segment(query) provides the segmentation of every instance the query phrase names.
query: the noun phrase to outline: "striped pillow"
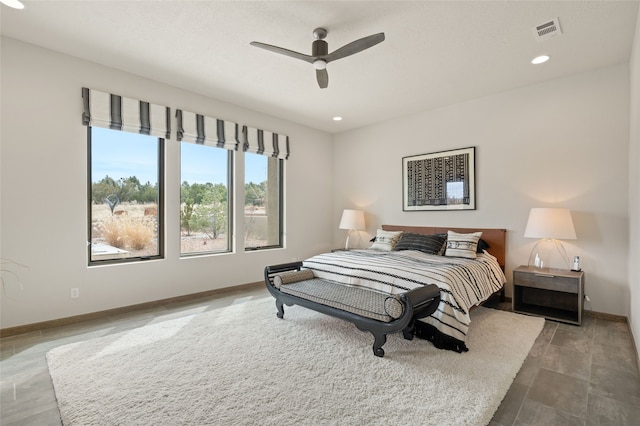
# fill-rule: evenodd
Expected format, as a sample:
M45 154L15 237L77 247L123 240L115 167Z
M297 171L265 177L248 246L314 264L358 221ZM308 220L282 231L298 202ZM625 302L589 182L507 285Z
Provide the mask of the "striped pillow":
M441 234L427 235L412 233L404 233L397 244L394 250L398 251L403 250L416 250L433 255L441 255L444 253L445 243L447 239L446 234Z
M475 259L477 250L478 242L483 232L478 232L466 234L460 234L450 230L449 229L446 247L445 256Z
M378 228L375 240L371 248L376 250L389 251L393 250L402 235L403 231L385 231Z

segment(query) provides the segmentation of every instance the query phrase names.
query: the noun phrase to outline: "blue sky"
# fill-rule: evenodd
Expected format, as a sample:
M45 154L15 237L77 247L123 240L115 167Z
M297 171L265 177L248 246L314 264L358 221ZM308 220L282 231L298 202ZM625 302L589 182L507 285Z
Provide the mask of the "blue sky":
M92 132L92 182L96 183L108 175L116 180L132 176L136 176L142 184L149 182L154 185L157 180L157 166L156 162L157 150L157 138L149 136L93 127ZM181 156L183 166L181 170L181 184L184 180L190 183L226 183L226 172L227 150L188 143L181 143ZM260 183L266 179L267 156L247 154L245 158L245 168L248 172L246 182ZM165 143L178 143L174 140L165 140Z

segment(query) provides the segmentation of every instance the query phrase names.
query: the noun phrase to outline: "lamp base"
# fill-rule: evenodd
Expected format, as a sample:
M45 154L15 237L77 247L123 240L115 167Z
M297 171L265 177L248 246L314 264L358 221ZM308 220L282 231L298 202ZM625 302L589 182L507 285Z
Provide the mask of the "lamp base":
M345 250L349 250L356 249L361 247L362 239L360 235L360 232L354 229L351 229L347 231L347 233L345 245ZM353 233L357 234L353 237L352 235Z
M570 262L564 247L560 241L553 239L540 239L534 246L530 253L528 265L530 267L541 269L570 269Z
M349 250L349 243L351 230L350 229L347 233L347 235L344 249L347 250Z

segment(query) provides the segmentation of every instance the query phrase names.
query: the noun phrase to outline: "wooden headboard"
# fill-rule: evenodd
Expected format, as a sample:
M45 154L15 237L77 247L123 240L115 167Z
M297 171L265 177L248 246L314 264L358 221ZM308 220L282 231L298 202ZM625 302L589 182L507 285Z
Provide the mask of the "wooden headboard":
M382 225L382 230L393 231L401 231L427 235L434 234L445 233L449 230L460 233L482 232L482 239L490 246L487 251L495 257L504 271L506 260L506 229L482 228L465 228L443 227L412 226L396 225Z

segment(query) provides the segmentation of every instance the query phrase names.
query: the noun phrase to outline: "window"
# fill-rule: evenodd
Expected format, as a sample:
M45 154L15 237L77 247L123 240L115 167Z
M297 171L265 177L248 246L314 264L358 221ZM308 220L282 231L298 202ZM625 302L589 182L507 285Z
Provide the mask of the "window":
M89 263L145 260L163 257L164 165L164 142L171 137L171 108L164 106L82 87L83 106L82 123L88 130L88 221ZM181 182L179 223L170 223L170 229L181 234L181 256L232 251L234 152L240 149L245 152L246 187L245 212L245 249L253 250L283 246L283 160L288 159L290 153L288 136L238 124L230 121L176 109L176 139L181 145Z
M279 247L283 247L282 235L283 189L283 160L273 157L245 152L245 231L244 235L245 249L250 250Z
M164 140L158 137L107 129L99 127L88 127L89 205L89 263L143 260L162 257L163 253L162 241L163 181L163 154Z
M226 252L231 251L230 225L231 209L230 185L232 172L233 151L213 146L203 145L186 142L181 142L181 182L180 207L181 256L218 252Z

